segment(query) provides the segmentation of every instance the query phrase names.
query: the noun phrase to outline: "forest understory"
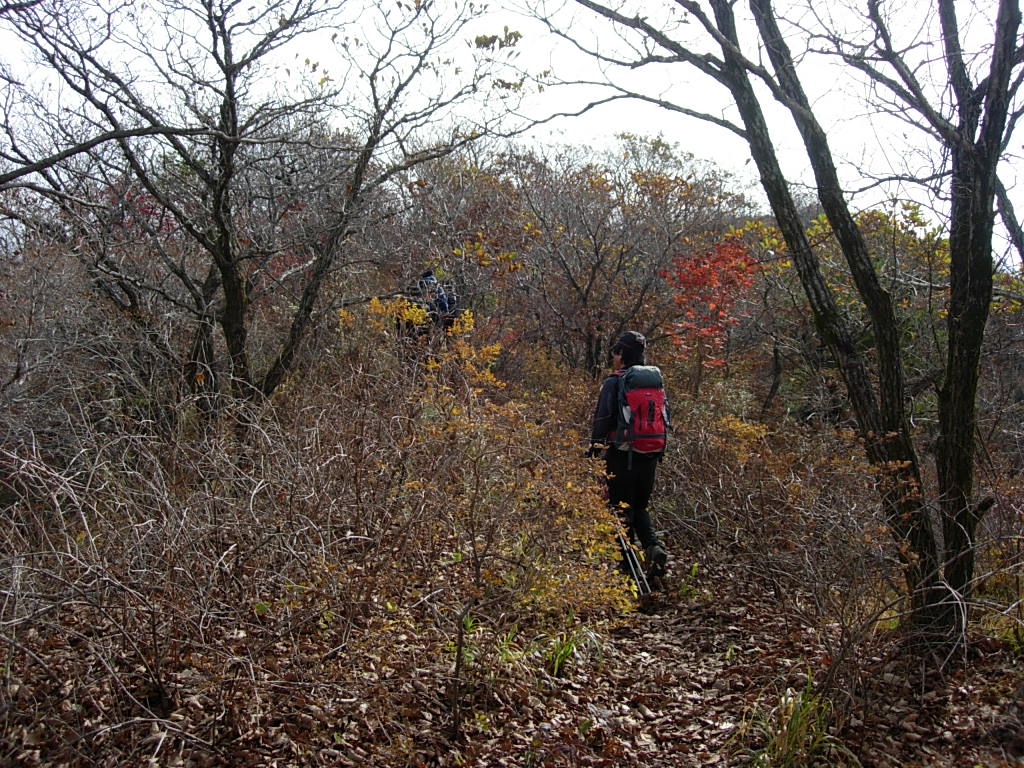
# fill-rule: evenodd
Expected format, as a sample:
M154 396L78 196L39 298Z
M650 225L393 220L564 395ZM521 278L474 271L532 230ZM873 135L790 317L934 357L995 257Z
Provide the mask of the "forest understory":
M4 147L0 148L0 768L222 767L525 768L585 766L787 768L1005 768L1024 765L1024 239L1014 206L1024 79L1020 3L867 4L859 25L767 1L643 3L645 19L581 0L589 22L522 2L577 54L588 52L573 36L596 21L593 84L526 63L518 54L537 43L475 1L393 3L35 0L1 4ZM592 441L595 400L627 330L663 379L672 417L650 512L670 558L665 590L642 600L616 566L621 523ZM630 114L628 133L558 144L556 118L596 125L613 101ZM583 84L596 101L529 117L531 97ZM687 128L696 118L738 139L728 171L706 154L713 145ZM617 66L640 84L649 64L672 73L673 86L645 94L615 84ZM683 121L666 134L644 136L643 102ZM691 68L725 101L696 99L683 73ZM788 172L791 126L803 140L805 173ZM865 146L840 152L838 141L864 132ZM805 92L797 69L827 83ZM661 421L656 391L646 418Z
M615 564L614 519L602 495L602 463L582 458L580 445L596 386L522 350L501 381L497 349L452 339L445 347L393 354L366 337L352 340L338 359L250 416L241 432L236 417L204 433L178 410L167 435L127 430L80 424L64 470L26 451L6 451L4 637L0 764L15 766L815 766L1009 766L1024 758L1015 539L993 527L981 562L986 574L964 647L944 657L903 648L897 559L857 459L847 458L856 440L833 426L765 425L741 417L742 401L729 379L708 380L704 399L688 398L673 365L665 368L675 404L675 434L660 470L653 517L672 556L665 590L639 601ZM990 525L1014 526L1016 484L1009 482ZM374 426L350 415L375 412Z

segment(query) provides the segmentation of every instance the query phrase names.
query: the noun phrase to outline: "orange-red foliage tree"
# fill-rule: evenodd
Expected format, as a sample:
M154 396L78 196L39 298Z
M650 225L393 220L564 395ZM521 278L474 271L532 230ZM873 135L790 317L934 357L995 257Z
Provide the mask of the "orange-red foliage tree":
M736 302L753 283L758 266L745 244L735 237L730 236L721 240L709 250L699 254L680 253L675 256L669 269L664 270L662 276L676 291L674 298L681 315L674 325L674 340L686 354L693 354L695 362L694 389L699 388L701 370L706 366L717 366L725 363L720 354L726 343L729 328L739 322L732 312Z

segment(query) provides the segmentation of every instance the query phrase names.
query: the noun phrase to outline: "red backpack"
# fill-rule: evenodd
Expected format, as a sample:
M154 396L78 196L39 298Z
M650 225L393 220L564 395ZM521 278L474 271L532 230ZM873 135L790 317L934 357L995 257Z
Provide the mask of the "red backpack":
M662 375L659 367L635 365L615 374L619 379L617 406L617 428L610 434L611 442L621 450L649 454L659 454L665 451L667 433L670 423Z

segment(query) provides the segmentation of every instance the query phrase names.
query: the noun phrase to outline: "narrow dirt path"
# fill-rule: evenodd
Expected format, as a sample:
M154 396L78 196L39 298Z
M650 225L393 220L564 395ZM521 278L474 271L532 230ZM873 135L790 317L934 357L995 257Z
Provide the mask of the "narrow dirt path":
M501 736L475 755L480 765L537 766L638 766L650 768L744 765L751 734L742 734L744 723L770 712L786 689L801 691L809 671L821 673L830 660L811 632L782 616L769 598L744 599L658 601L651 612L632 616L561 678L553 680L545 693L536 692L508 709ZM1002 648L981 649L972 663L950 670L930 687L922 684L906 661L860 660L863 676L844 729L833 734L857 756L864 768L944 768L963 765L999 768L1024 765L1014 761L1024 743L1018 698L1024 687L1012 692L1024 677L1021 661ZM821 764L842 765L834 755Z

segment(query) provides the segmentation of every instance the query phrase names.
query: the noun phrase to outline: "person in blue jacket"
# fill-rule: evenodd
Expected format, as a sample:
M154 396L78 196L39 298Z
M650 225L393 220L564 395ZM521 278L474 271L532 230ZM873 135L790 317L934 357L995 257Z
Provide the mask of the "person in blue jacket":
M421 295L425 301L429 317L435 325L447 325L447 321L451 318L454 309L453 302L447 294L444 289L431 270L427 270L419 277L418 286Z

